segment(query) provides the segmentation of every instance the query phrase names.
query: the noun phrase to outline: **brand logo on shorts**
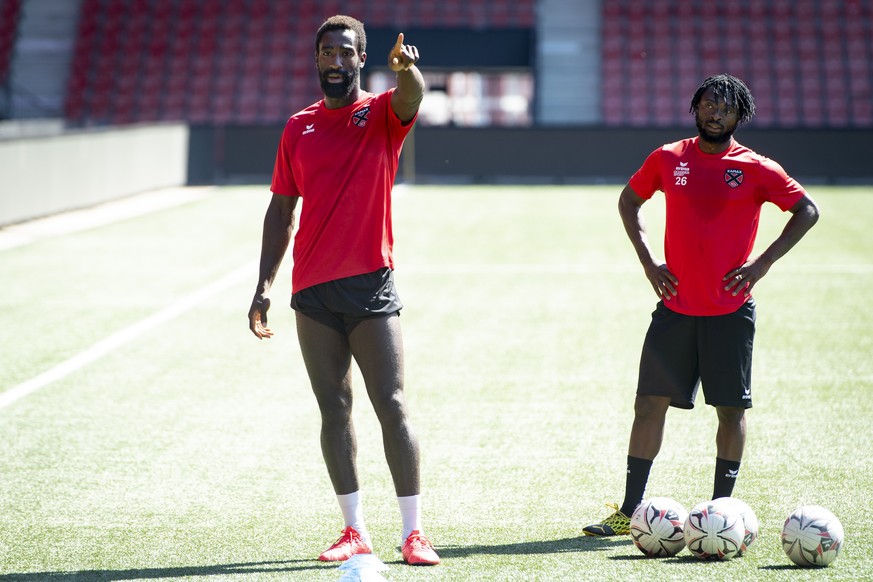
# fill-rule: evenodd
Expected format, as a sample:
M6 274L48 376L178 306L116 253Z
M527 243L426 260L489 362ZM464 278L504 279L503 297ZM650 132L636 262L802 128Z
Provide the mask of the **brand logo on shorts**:
M736 188L742 184L744 178L743 171L738 169L728 169L725 171L724 178L725 182L732 188Z
M369 106L368 106L354 113L352 117L352 121L356 126L360 127L364 127L368 120L368 116L370 112Z

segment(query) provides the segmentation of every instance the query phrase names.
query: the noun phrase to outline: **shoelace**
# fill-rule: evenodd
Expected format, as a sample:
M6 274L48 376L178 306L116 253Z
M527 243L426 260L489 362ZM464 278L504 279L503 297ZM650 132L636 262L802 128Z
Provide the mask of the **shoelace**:
M408 542L413 548L418 549L424 548L427 549L432 549L430 542L423 535L419 534L414 534L409 536Z
M343 531L341 535L334 543L331 547L334 547L338 545L342 542L345 542L351 544L355 541L355 539L361 540L360 535L355 531L351 529L348 529Z

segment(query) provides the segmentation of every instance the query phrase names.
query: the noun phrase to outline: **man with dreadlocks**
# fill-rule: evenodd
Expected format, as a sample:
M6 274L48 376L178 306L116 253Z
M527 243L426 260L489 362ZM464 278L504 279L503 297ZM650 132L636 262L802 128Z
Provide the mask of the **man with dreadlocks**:
M622 191L618 205L623 224L648 279L659 299L643 344L628 453L624 504L609 506L616 511L601 522L582 528L587 536L629 535L629 518L643 497L652 464L661 447L667 408L693 409L698 386L702 384L706 404L715 407L718 421L713 499L731 495L737 478L746 436L745 410L751 407L751 367L756 308L750 292L777 260L787 253L817 221L820 212L806 191L776 163L737 143L732 136L737 126L751 120L755 112L753 98L743 81L724 74L707 78L692 96L690 111L695 117L699 135L660 147L652 152ZM663 191L666 199L665 262L656 257L649 244L641 207L657 191ZM767 201L792 214L779 236L759 256L751 257L762 207Z

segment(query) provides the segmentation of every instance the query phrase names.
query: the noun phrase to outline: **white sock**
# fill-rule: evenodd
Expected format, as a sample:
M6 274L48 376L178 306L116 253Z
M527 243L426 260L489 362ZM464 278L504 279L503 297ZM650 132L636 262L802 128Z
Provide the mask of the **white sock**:
M371 546L369 534L364 523L362 497L360 491L356 491L347 495L336 495L343 516L346 527L351 526L357 531L368 546Z
M402 524L401 545L405 542L409 535L415 530L422 531L421 520L421 494L411 496L397 497L400 509Z

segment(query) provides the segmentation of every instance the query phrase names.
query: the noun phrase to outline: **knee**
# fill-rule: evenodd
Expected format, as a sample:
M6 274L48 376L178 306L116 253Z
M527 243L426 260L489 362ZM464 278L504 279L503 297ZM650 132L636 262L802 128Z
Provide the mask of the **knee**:
M635 400L634 407L635 418L642 420L659 419L664 417L670 405L670 398L666 397L661 397L641 395L637 395Z
M406 418L405 403L402 392L398 390L387 392L383 395L373 399L373 405L377 416L380 422L384 426L395 426L403 424Z
M743 426L745 422L745 408L725 407L717 407L717 415L719 420L719 424L726 427L730 427Z
M352 402L351 393L339 392L335 392L330 394L322 394L318 395L317 400L322 419L325 423L332 424L342 424L347 423L351 420L352 406Z

